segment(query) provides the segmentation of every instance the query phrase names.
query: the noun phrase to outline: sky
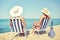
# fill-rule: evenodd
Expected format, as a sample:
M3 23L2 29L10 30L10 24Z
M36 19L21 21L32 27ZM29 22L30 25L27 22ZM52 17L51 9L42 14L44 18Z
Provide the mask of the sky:
M44 8L48 8L49 9L51 18L58 18L59 20L60 16L60 0L0 0L0 19L10 18L10 9L15 6L17 5L23 7L23 12L21 16L24 16L24 18L41 18L39 17L43 14L41 14L41 10Z

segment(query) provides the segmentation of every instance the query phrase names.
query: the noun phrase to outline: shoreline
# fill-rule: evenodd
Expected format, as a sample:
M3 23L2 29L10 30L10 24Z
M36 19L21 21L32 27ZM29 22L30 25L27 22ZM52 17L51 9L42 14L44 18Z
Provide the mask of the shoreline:
M48 35L49 30L50 32L50 28L49 25L46 29L47 34L46 32L46 34L39 35L39 38L37 34L34 35L31 31L33 30L30 30L30 33L26 39L24 38L26 37L16 37L12 40L25 40L23 39L28 40L60 40L60 30L59 32L60 28L60 25L55 25L57 26L53 26L54 31L55 33L55 37L54 38L50 38ZM6 33L0 34L0 40L9 40L14 37L17 33L13 32L8 32Z

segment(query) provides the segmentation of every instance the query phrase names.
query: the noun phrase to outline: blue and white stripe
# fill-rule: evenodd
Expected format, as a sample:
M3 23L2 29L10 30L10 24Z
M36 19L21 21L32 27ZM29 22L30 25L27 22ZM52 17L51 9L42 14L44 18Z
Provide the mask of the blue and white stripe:
M12 21L13 26L12 27L12 31L14 32L18 32L22 33L23 31L22 32L23 29L21 25L23 24L21 23L20 19L18 19L14 18L16 19L11 19Z
M49 19L47 18L43 18L42 21L41 29L45 29L47 25Z

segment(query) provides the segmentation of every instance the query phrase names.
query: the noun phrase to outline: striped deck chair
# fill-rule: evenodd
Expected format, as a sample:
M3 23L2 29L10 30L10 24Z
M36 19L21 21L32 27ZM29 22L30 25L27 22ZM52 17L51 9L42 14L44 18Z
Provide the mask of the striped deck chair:
M42 21L41 28L39 29L46 29L49 19L47 18L43 18Z
M24 30L21 19L13 18L15 19L10 19L10 24L12 33L13 32L24 33Z
M46 32L45 30L49 21L49 18L47 17L47 18L43 18L41 22L40 30L39 31L35 31L35 33L37 33L37 34L42 34ZM40 31L40 32L39 32Z

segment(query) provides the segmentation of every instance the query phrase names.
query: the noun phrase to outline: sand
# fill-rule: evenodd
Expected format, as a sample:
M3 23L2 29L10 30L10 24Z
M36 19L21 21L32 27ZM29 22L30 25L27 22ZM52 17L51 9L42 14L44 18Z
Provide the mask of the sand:
M39 36L36 34L32 33L32 30L30 30L30 33L27 38L25 37L16 37L12 40L60 40L60 25L55 25L57 26L53 26L55 32L55 36L56 37L52 38L48 36L48 32L50 31L50 27L47 27L46 29L46 33L44 34L39 35ZM8 32L6 33L0 34L0 40L11 40L11 38L13 38L17 33L12 32Z

